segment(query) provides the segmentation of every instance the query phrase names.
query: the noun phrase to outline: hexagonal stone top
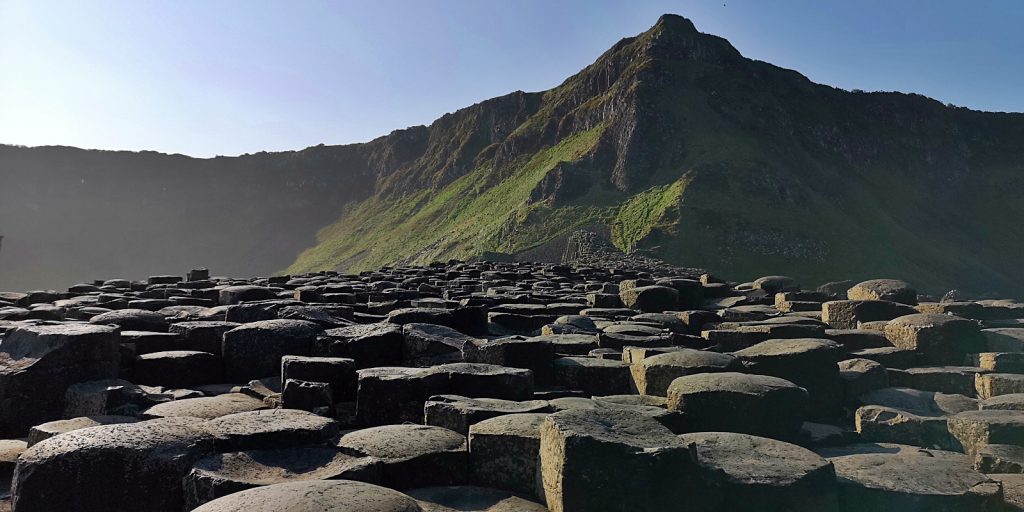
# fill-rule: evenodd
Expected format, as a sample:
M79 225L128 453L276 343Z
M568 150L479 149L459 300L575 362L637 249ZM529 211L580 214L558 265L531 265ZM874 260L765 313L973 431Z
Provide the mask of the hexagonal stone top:
M338 442L338 446L345 452L355 455L376 457L382 459L400 459L414 457L430 453L466 450L466 437L449 429L432 426L403 424L401 425L389 425L359 430L345 434Z
M679 435L680 439L686 443L694 443L699 463L712 468L718 473L726 475L728 479L737 483L752 484L788 485L796 482L809 475L824 471L832 473L831 465L827 460L811 451L796 445L772 439L738 433L722 432L701 432Z
M87 340L110 337L115 335L117 328L113 326L84 324L85 323L66 323L58 325L39 325L19 327L9 332L0 342L0 361L11 361L12 364L5 362L11 369L20 364L17 360L26 359L29 363L44 356L50 351L60 346L63 341L80 339Z
M678 448L685 447L684 443L670 431L652 418L629 411L618 409L572 409L558 412L549 416L542 426L542 436L544 431L558 431L562 437L587 437L601 442L625 445L633 449L642 450L661 448Z
M259 445L282 446L323 442L337 434L339 427L334 420L304 411L292 409L276 409L244 412L227 415L211 420L207 424L209 430L214 434L221 449L245 449Z
M803 389L787 380L775 377L733 372L723 372L692 375L676 378L670 387L670 394L673 390L688 393L711 391L722 391L759 396L775 390L782 390Z
M526 500L510 492L491 488L467 486L421 488L407 491L410 496L418 500L424 512L548 512L547 508L541 504Z
M29 437L29 442L33 445L41 441L57 435L81 429L103 425L130 423L135 423L141 420L134 417L113 415L99 415L97 416L88 416L52 421L35 426L30 430Z
M334 479L347 472L373 464L370 459L363 457L356 457L345 454L332 447L320 446L304 446L291 448L247 451L218 454L202 459L195 464L193 471L214 479L228 480L253 485L270 485L291 480L321 480Z
M211 397L206 397L176 400L155 405L143 412L143 417L149 418L166 417L192 417L206 419L213 419L238 413L260 410L268 408L263 401L241 393L230 393Z
M999 486L986 476L973 470L968 466L959 464L948 458L903 454L859 454L832 458L840 485L858 485L866 488L897 493L915 495L953 496L971 494L984 496L999 493Z
M792 356L820 352L824 354L835 353L841 349L841 345L828 339L808 338L796 338L792 339L777 339L767 340L736 352L733 355L744 358L760 358L776 356Z
M124 423L99 426L72 431L40 442L27 450L20 456L25 463L56 457L73 452L83 453L87 450L94 449L109 451L124 449L135 451L158 450L170 452L170 447L193 445L197 440L210 439L205 421L194 418L166 418L136 423Z
M688 368L740 368L738 361L734 356L721 353L688 349L681 349L647 357L640 362L643 367L662 366L670 366Z
M504 415L484 420L474 424L470 427L470 437L477 434L484 435L514 435L539 439L541 426L548 415L544 413L521 413Z
M1012 393L1010 394L1000 395L983 400L979 404L980 409L985 410L1011 410L1024 411L1024 393Z
M193 512L402 512L422 512L421 507L410 497L397 491L366 483L344 480L308 481L282 483L248 490L226 496L200 506Z

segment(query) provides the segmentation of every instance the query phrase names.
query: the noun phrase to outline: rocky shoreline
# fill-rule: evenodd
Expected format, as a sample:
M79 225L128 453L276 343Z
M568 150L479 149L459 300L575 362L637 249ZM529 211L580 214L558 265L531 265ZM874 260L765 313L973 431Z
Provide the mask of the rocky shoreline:
M35 511L519 511L985 511L1024 510L1024 304L1013 301L926 298L904 281L881 279L806 290L785 275L737 284L633 255L629 262L590 249L572 251L572 264L449 262L348 275L334 272L247 279L211 277L205 269L139 281L117 279L73 285L66 290L0 294L0 510Z

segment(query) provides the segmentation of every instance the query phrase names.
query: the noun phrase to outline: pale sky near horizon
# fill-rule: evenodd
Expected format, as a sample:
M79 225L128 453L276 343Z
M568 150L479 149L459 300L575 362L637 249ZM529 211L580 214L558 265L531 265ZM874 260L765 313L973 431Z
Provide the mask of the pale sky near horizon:
M725 37L744 55L798 71L815 81L849 89L917 92L942 101L981 110L1024 112L1024 0L867 0L854 2L834 0L637 0L623 1L577 0L293 1L215 0L143 1L133 0L0 0L0 144L63 145L103 149L150 150L206 157L366 141L399 128L429 123L443 114L515 90L537 91L551 88L590 63L619 39L645 31L665 12L688 16L700 31Z

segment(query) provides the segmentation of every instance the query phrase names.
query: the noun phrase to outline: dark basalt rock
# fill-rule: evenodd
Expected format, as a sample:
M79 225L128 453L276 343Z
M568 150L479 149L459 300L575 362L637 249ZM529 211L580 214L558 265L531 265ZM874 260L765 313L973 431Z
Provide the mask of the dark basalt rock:
M205 419L213 419L242 412L248 412L268 408L262 399L258 399L242 393L229 393L212 397L204 397L175 400L156 405L142 412L142 417L149 419L167 417L191 417Z
M65 392L71 385L80 382L117 377L119 355L118 351L119 335L114 327L83 324L62 324L18 327L6 334L0 342L0 435L19 437L25 435L31 426L60 418L64 410Z
M353 480L371 483L379 483L381 463L375 459L347 455L332 447L313 446L224 453L214 455L197 461L191 471L183 480L186 510L191 510L215 499L249 489L281 483L312 480Z
M249 302L274 299L277 293L274 290L264 287L249 285L243 285L239 286L230 286L219 290L219 304L224 305L228 305L237 304L243 302Z
M552 512L566 512L578 510L620 510L655 511L667 510L691 498L696 470L687 445L654 419L620 410L587 410L579 409L559 412L549 416L540 428L540 470L546 502Z
M705 432L681 435L680 439L685 443L691 443L700 469L701 495L708 510L750 511L779 510L817 512L838 511L835 472L830 462L807 449L772 439L728 432Z
M958 464L945 458L922 455L886 454L843 455L832 459L838 479L838 496L841 510L848 511L898 510L921 511L998 510L1002 494L1001 485L967 466ZM900 474L900 479L891 477Z
M789 381L776 377L726 372L683 376L674 380L668 389L668 408L683 414L690 431L720 431L744 433L780 439L793 439L807 415L808 400L807 391Z
M371 457L383 463L381 480L384 486L400 489L439 485L451 485L466 482L468 473L468 453L465 435L440 427L417 425L389 425L351 432L341 437L336 445L345 453L356 456Z
M545 512L549 510L542 504L525 499L510 492L496 489L468 486L452 486L450 487L433 487L423 488L406 491L408 495L417 499L424 512L453 512L457 511L486 512Z
M247 490L229 495L210 502L196 509L195 512L276 512L280 511L297 512L422 512L423 510L413 498L394 490L366 483L347 480L286 482Z
M231 381L241 381L260 378L280 374L280 359L286 355L309 355L317 335L322 332L322 328L315 323L298 320L268 320L245 324L224 333L222 348L225 376Z
M882 300L895 302L910 305L916 305L918 301L918 296L917 291L904 281L892 279L875 279L859 283L847 290L847 297L851 300Z
M169 325L164 316L158 313L141 309L123 309L94 316L89 320L89 323L99 325L116 325L124 330L137 331L145 331L166 332Z
M221 359L212 353L195 351L182 351L173 351L155 352L138 356L135 361L133 370L134 380L139 384L177 388L183 388L221 381L223 373Z
M333 420L304 411L291 409L277 409L273 410L259 410L236 413L223 416L210 420L205 428L213 434L217 450L222 452L308 445L325 443L339 432L338 424Z
M213 321L187 321L170 324L169 331L177 334L181 337L182 350L190 350L206 352L221 356L223 334L241 325L235 322Z
M355 360L359 369L397 364L402 360L404 338L402 326L386 323L376 323L367 325L355 325L327 330L314 341L313 354L319 356L350 358Z
M14 509L20 512L68 510L95 512L118 510L147 510L157 512L178 512L185 506L181 481L198 459L213 451L215 439L205 427L205 421L193 418L166 418L136 423L106 425L72 431L40 442L22 453L15 471L12 492ZM131 476L127 478L110 478L117 474Z
M30 431L27 440L28 448L42 441L58 435L76 430L103 425L119 424L126 423L137 423L140 419L130 416L87 416L62 420L58 420L34 426Z
M151 284L127 281L71 287L67 293L0 294L0 426L8 440L0 441L0 475L17 467L10 501L18 510L271 510L537 511L789 510L987 510L1015 490L972 470L1021 471L1024 459L1024 329L986 325L1020 325L1024 307L1008 301L925 302L913 309L908 288L897 283L845 284L835 291L801 291L791 279L772 277L741 285L641 265L624 268L482 261L394 267L353 275L331 272L241 280L216 277ZM616 299L594 308L591 293Z
M424 415L424 422L428 425L443 427L468 436L470 426L487 419L503 415L545 412L549 410L549 402L542 400L533 400L521 402L488 398L469 398L456 395L439 395L430 398L425 404Z

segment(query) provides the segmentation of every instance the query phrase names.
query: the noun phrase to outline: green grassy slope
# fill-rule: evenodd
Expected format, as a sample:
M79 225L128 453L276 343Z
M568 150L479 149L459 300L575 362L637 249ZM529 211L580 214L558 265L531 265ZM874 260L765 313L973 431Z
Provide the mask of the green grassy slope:
M601 208L579 207L552 208L545 204L528 202L530 193L550 170L560 163L577 161L594 148L603 127L597 127L565 139L557 145L540 151L508 177L493 186L487 185L490 168L475 169L439 190L425 190L402 197L375 197L352 207L338 222L322 230L319 236L320 244L304 252L287 271L300 272L333 266L338 262L347 262L350 268L372 268L398 261L421 262L450 257L468 257L490 251L515 252L546 240L568 226L579 225L604 215Z

